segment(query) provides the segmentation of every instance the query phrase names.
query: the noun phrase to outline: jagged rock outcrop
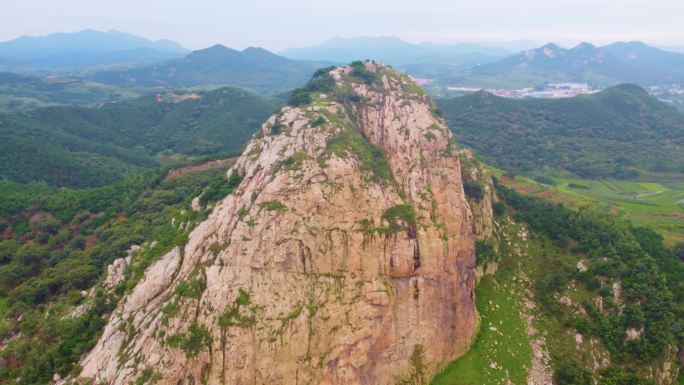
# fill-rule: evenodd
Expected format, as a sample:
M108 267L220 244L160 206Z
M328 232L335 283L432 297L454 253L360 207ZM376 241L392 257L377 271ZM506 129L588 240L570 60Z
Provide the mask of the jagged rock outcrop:
M433 110L433 104L409 78L377 63L340 67L318 75L312 82L335 84L322 95L315 91L301 107L286 107L268 120L231 170L243 177L239 188L216 205L208 219L194 228L185 247L174 249L149 267L140 283L115 309L96 347L82 359L79 379L118 385L140 380L172 385L209 384L424 384L444 364L465 351L473 337L477 318L474 300L474 249L473 218L464 194L459 161L451 132Z

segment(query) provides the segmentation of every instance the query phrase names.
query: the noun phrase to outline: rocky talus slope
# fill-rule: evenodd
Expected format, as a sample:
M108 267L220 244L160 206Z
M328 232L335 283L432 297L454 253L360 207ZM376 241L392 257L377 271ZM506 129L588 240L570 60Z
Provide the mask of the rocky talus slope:
M474 301L474 251L473 216L465 197L455 141L442 119L435 114L431 100L407 77L373 61L324 71L311 81L333 84L325 93L312 92L308 101L297 107L285 107L265 123L229 173L238 173L243 179L238 189L217 204L207 219L193 230L185 247L174 249L150 266L144 277L114 311L96 347L82 359L78 379L116 385L147 382L176 385L197 384L424 384L447 362L464 352L474 336L477 317Z

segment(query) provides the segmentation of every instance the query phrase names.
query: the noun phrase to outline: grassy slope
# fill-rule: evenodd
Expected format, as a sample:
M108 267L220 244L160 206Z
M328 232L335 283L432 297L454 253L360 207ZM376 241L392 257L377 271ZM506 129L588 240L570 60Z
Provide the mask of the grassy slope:
M509 379L514 384L526 384L532 356L529 337L522 317L523 309L524 290L522 281L517 278L520 266L519 260L513 249L520 241L515 237L520 226L510 226L506 231L509 237L514 240L510 246L505 242L501 242L502 248L501 252L502 258L500 267L496 274L484 276L478 286L476 296L477 306L481 319L480 330L470 350L464 355L452 363L432 381L432 385L485 384L506 384Z
M543 336L545 341L543 345L549 356L549 361L545 366L552 373L554 364L570 357L581 362L597 379L601 375L594 367L610 356L599 339L583 336L581 342L577 342L574 327L568 325L565 319L572 310L559 304L558 313L550 312L535 297L534 283L543 281L566 266L575 266L579 260L587 261L585 255L571 252L569 248L560 248L543 235L532 233L524 240L520 235L520 224L504 225L504 235L499 241L500 266L495 275L484 276L479 283L476 295L477 307L481 317L480 330L470 350L449 365L433 379L431 385L486 385L527 384L527 378L531 365L532 351L530 347L534 337L529 337L523 320L531 314L532 326L536 332L535 336ZM566 287L563 294L577 304L594 301L597 293L588 291L584 286L578 284ZM526 298L532 299L536 304L535 309L527 311L523 305ZM636 365L637 371L643 374L647 368ZM662 366L662 358L655 361L654 366ZM506 223L507 219L500 219L499 223ZM684 383L680 377L678 384ZM496 362L496 369L491 366Z
M591 368L587 363L593 362L595 356L598 360L605 358L608 354L598 339L591 340L585 336L582 343L578 346L575 340L575 329L565 325L551 314L538 304L538 310L535 316L534 327L546 336L546 347L549 352L552 362L557 362L568 357L574 357L585 364L587 369ZM550 241L544 237L532 237L527 243L527 251L521 260L521 269L525 271L530 282L540 282L554 273L563 265L575 265L583 256L571 253L566 250L558 248ZM594 296L586 290L580 284L568 290L564 293L577 304L587 301L593 301ZM593 373L596 377L598 372Z

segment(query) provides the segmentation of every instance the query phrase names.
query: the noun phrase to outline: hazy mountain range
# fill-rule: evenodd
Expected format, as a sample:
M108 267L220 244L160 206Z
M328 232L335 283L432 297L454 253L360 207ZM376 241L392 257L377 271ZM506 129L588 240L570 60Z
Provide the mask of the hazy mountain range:
M319 45L300 48L291 48L283 50L278 53L289 58L307 60L319 60L343 63L347 63L356 60L372 59L397 66L419 63L441 63L456 64L464 61L487 60L508 55L511 51L494 47L489 47L476 44L450 44L450 45L431 43L412 44L393 36L384 37L363 37L343 38L337 37L326 41Z
M356 60L371 59L390 64L416 78L432 79L429 89L438 92L448 86L459 85L487 88L512 88L533 87L555 82L583 82L598 87L606 87L624 83L632 83L644 86L684 83L684 54L668 51L638 42L621 42L599 47L585 42L570 49L550 43L538 48L515 52L494 45L464 44L409 43L393 36L375 37L333 38L317 46L284 49L277 54L262 48L251 47L241 51L218 45L190 52L176 43L168 40L153 41L118 31L101 32L86 30L75 33L60 33L39 37L22 37L0 44L0 71L27 72L40 75L73 73L89 81L122 87L199 87L228 85L246 88L265 94L276 94L301 86L316 69L334 63L346 63ZM532 42L518 42L508 47L528 47Z
M104 32L92 30L84 30L76 33L56 33L44 36L22 36L10 41L0 43L0 69L7 70L40 71L47 73L56 69L81 69L85 67L128 65L156 62L180 57L187 54L189 50L170 40L161 40L153 41L137 36L114 30Z
M644 86L684 82L684 54L659 49L641 42L620 42L600 47L585 42L568 49L550 43L542 47L515 52L502 48L472 44L440 44L430 43L412 44L392 36L380 37L335 38L315 46L286 49L278 53L291 58L314 60L325 60L342 63L354 60L372 59L391 64L417 77L434 79L438 85L469 85L483 87L527 87L553 82L586 82L596 86L609 86L627 82Z
M622 83L634 83L645 86L672 83L680 83L684 81L684 54L666 51L638 42L620 42L601 47L587 43L582 43L572 48L567 49L551 43L536 49L524 51L492 63L487 63L475 66L460 79L452 79L455 83L495 87L522 87L561 81L585 82L598 86L607 86Z
M428 42L417 44L413 44L392 36L374 37L333 38L319 45L300 48L291 48L278 52L282 55L293 59L324 60L339 63L348 63L355 60L371 59L392 65L418 78L447 79L465 71L478 64L492 62L509 55L513 52L502 48L469 43L455 44L440 44Z
M677 45L657 45L657 47L662 49L665 50L673 52L684 53L684 44L681 44Z

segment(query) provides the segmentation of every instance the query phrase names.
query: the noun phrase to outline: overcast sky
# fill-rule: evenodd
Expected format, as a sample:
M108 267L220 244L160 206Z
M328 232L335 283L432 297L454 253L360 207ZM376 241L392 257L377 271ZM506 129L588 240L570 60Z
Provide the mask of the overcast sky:
M413 42L427 41L444 42L484 42L528 39L543 43L551 40L568 46L582 40L599 44L617 40L638 40L662 44L684 44L684 0L347 0L40 0L2 0L0 10L0 40L8 40L21 35L39 35L55 32L71 32L89 28L100 30L116 29L154 39L163 38L172 39L191 49L201 48L217 43L236 48L259 46L274 50L290 47L316 44L335 36L382 35L395 35Z

